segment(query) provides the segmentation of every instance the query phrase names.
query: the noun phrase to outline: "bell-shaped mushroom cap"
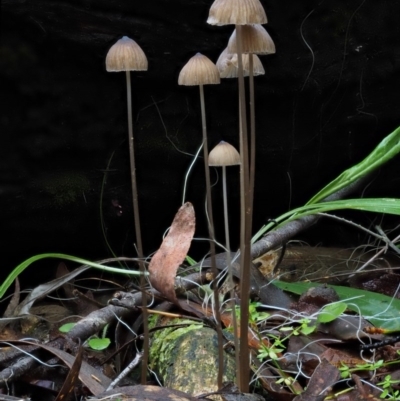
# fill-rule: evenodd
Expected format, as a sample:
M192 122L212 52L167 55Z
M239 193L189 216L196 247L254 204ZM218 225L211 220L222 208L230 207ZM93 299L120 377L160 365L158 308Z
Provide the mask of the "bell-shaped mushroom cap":
M272 39L268 33L265 28L260 25L246 25L242 27L242 53L250 53L263 55L268 54L272 54L276 52L275 45ZM229 39L228 48L229 53L237 53L236 42L236 28Z
M208 161L208 166L225 166L236 165L240 164L240 156L237 150L233 146L226 142L222 141L213 148L209 154Z
M226 47L220 55L216 63L216 65L219 71L221 79L222 78L237 78L238 76L237 65L237 54L232 54L228 53L228 49Z
M132 71L143 71L148 69L148 61L143 51L135 41L125 36L124 36L115 43L109 50L106 57L106 70L109 72Z
M210 59L203 55L198 53L190 59L180 72L178 80L178 85L192 86L197 85L216 84L220 84L220 77L218 69L214 63Z
M222 25L235 24L239 25L252 24L263 24L267 23L267 18L264 9L259 0L215 0L210 9L207 23L214 25Z
M254 54L252 54L253 60L253 76L264 75L265 71L261 62L258 56ZM249 54L242 54L243 68L244 76L249 76L250 67L249 62ZM236 54L236 58L232 59L232 63L238 68L237 56Z
M220 73L220 78L238 78L238 67L237 54L232 54L228 53L228 49L225 49L221 54L218 59L216 65ZM253 76L256 76L265 74L265 71L261 62L257 55L252 55L253 59ZM244 76L249 76L249 54L242 54L243 66L243 70Z

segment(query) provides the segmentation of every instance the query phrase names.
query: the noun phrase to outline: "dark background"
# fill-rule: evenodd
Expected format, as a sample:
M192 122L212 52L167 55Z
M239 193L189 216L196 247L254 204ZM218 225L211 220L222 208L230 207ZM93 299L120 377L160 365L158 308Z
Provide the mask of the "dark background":
M127 136L125 73L106 73L105 60L108 49L124 34L136 40L149 58L149 71L132 73L134 123L140 210L145 255L156 250L182 201L184 175L202 139L198 88L177 86L179 70L198 51L215 61L227 43L233 27L214 27L205 23L212 0L149 0L142 2L129 0L63 1L37 0L3 0L1 5L0 92L0 204L2 273L7 272L23 259L42 252L61 252L88 258L99 259L110 255L100 226L103 218L109 243L117 255L134 256L134 231L131 198ZM399 126L400 0L333 0L293 2L287 1L262 1L269 20L266 28L275 42L277 54L261 57L267 74L256 79L257 165L254 232L269 219L305 202L330 180L365 156L389 133ZM221 84L205 88L210 149L223 139L238 147L237 82L224 80ZM348 246L357 244L362 239L355 230L324 220L303 236L313 244ZM189 179L186 199L194 203L197 216L196 238L207 236L204 211L204 169L199 159ZM364 190L363 196L399 196L399 162L397 158L379 172ZM238 167L228 170L232 242L235 247L238 242ZM221 183L213 190L218 239L223 242ZM190 253L197 259L208 250L204 241L195 241ZM345 216L369 225L374 216L358 213ZM398 223L392 216L379 221L388 230Z

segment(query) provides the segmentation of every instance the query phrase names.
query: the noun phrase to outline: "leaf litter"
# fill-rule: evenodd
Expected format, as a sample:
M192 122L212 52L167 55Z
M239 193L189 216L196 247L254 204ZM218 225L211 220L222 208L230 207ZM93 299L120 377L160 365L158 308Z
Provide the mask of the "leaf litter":
M400 371L396 369L400 359L395 336L389 337L382 333L395 334L400 328L400 301L392 295L384 295L373 292L341 286L326 286L318 287L318 283L297 283L279 282L275 280L274 285L302 296L285 309L277 302L263 305L252 295L253 319L250 313L250 334L248 338L253 370L252 382L259 382L259 393L272 396L279 401L314 401L334 399L342 401L377 399L383 394L385 399L395 399ZM65 317L48 319L49 314L40 315L34 325L46 325L45 336L32 341L23 341L15 317L24 322L43 303L44 312L50 307L44 299L51 294L61 297L62 292L72 299L77 294L76 277L87 270L87 266L75 269L71 274L65 266L60 266L57 278L36 288L18 305L20 294L18 284L6 314L8 327L2 331L2 356L0 360L0 383L13 381L39 387L46 393L52 392L55 399L67 399L73 389L75 394L101 396L120 369L112 361L115 354L125 354L127 362L135 355L135 348L140 345L140 334L122 335L120 321L134 318L138 323L131 326L140 331L141 292L129 290L129 283L114 282L117 293L110 295L107 306L86 309L75 299L61 302L71 311ZM190 267L180 270L189 250L195 231L195 216L192 204L186 203L179 209L165 238L149 264L149 277L151 286L148 290L157 305L167 300L174 317L183 309L208 324L213 318L212 306L204 302L204 291L198 288L207 282L207 271L190 272ZM135 381L128 381L125 394L124 387L115 389L112 393L146 397L154 391L148 386L133 386ZM90 349L90 339L111 336L110 348L102 351ZM176 293L178 273L187 276L186 283L194 283L182 297ZM55 390L50 390L38 379L45 369L50 373ZM81 297L93 298L100 305L98 292L93 285L92 290L81 293ZM221 315L224 327L232 327L231 314L226 308ZM220 391L221 399L240 400L240 394ZM71 370L69 376L55 368L62 362ZM64 334L58 328L73 321L74 326ZM269 291L272 285L259 282L262 293ZM268 312L264 320L258 321L254 313ZM159 397L179 396L165 390ZM384 393L383 380L384 376L390 392ZM182 399L195 399L190 395L179 393ZM385 281L376 280L375 287L384 286ZM149 309L149 313L167 313L165 307L162 312ZM381 288L382 292L387 294L388 288ZM109 293L111 288L100 288ZM362 350L364 344L372 347ZM111 325L113 330L106 328Z

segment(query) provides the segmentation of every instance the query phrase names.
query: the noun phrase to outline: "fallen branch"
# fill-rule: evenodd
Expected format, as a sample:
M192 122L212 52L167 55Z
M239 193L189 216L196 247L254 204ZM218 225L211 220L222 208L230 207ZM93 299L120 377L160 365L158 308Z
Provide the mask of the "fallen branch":
M287 224L275 230L268 233L258 241L253 244L251 248L251 253L252 259L256 259L267 252L282 245L299 233L316 223L322 216L316 215L309 215L290 222ZM369 175L361 178L329 196L324 199L324 202L338 200L344 198L362 187L370 177Z

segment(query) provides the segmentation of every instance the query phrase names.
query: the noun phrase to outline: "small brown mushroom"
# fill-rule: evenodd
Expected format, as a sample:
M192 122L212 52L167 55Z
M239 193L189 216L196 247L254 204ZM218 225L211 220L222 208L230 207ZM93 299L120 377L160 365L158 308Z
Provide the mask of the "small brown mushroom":
M259 0L215 0L210 9L207 22L212 25L223 25L234 24L238 25L253 24L263 24L267 23L267 18L264 9Z
M261 55L272 54L276 52L275 44L265 28L258 24L254 25L246 25L242 27L242 53L250 53L257 54ZM228 52L233 53L237 53L236 36L236 28L230 38L228 44Z
M209 228L211 241L214 239L214 234L211 195L211 186L208 165L208 147L206 121L206 116L203 85L220 83L220 77L218 69L212 61L204 55L198 53L190 59L180 72L178 79L178 84L188 86L199 86L200 94L200 100L202 124L203 142L203 148L205 169L207 200L207 209L210 221Z
M132 193L135 224L135 231L139 258L143 260L143 252L140 225L140 219L137 192L137 186L135 162L134 142L132 116L132 103L131 88L130 71L141 70L147 70L148 66L147 58L138 44L133 40L126 36L124 36L115 43L109 50L106 57L106 70L109 72L117 72L126 71L127 103L128 122L129 140L129 146L131 170Z
M148 64L146 56L138 44L133 40L124 36L113 45L109 50L106 57L106 70L110 72L115 72L126 71L127 101L129 145L131 175L132 191L135 231L141 276L140 277L140 283L143 294L142 299L143 328L144 336L144 341L143 345L144 353L142 361L142 384L146 383L148 353L149 345L147 310L147 299L145 293L146 282L145 275L144 257L141 234L136 173L133 130L132 113L132 103L131 88L130 71L142 71L148 69Z
M115 43L109 50L106 57L106 70L109 72L134 71L143 71L148 69L148 61L143 51L135 41L126 36L124 36Z

